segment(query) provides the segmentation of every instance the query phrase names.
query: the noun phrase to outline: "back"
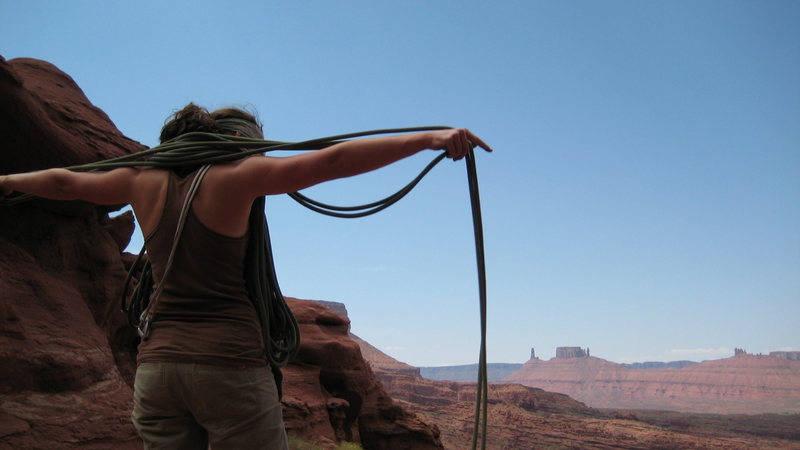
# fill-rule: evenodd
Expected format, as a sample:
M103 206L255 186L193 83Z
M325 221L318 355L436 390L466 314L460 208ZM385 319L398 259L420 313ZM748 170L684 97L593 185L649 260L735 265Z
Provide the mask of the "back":
M156 308L149 338L140 344L138 362L155 361L189 362L218 365L265 365L261 332L257 314L248 296L245 279L245 260L249 233L239 237L225 236L206 227L191 209L188 214L181 239L176 251L172 267L164 282L164 288ZM160 220L150 234L147 249L152 264L154 282L160 282L172 245L181 207L190 184L196 172L182 179L170 171Z

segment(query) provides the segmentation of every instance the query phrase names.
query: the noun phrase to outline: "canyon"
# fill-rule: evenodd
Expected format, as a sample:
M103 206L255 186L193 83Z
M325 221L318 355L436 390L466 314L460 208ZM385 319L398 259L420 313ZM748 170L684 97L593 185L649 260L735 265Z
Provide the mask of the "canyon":
M675 449L750 449L755 448L800 449L800 414L723 415L679 412L649 409L613 409L593 408L567 395L519 384L491 383L489 389L487 449L577 448L608 449L617 448L640 449L664 448ZM475 407L476 384L426 379L420 376L419 369L394 359L360 338L352 336L360 346L362 353L388 392L397 402L439 428L443 445L449 449L470 448Z

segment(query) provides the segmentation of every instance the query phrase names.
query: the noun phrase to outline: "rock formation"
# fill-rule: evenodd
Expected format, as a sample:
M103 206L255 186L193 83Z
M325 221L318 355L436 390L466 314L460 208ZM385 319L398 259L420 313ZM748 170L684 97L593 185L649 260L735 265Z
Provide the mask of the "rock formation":
M588 357L589 355L588 347L586 351L579 347L557 347L556 352L556 359L581 358Z
M800 361L800 351L774 351L769 353L769 356L774 357L781 359L795 361Z
M504 379L503 382L516 383L562 393L597 408L648 408L692 412L737 413L747 414L800 412L800 362L777 356L758 356L741 353L734 357L690 365L677 369L634 369L595 357L573 358L556 358L548 361L530 360L516 372Z
M0 208L0 423L0 448L142 448L130 421L135 354L137 338L119 311L119 293L124 279L127 256L122 254L133 230L133 216L128 213L109 219L111 209L82 203L37 200L20 206ZM341 440L359 441L367 449L441 448L437 430L391 401L362 358L357 344L348 337L349 321L328 309L311 302L288 299L300 323L302 342L298 360L284 370L284 409L288 431L328 447ZM0 153L0 173L14 173L49 167L75 165L143 150L141 145L122 136L104 113L91 104L73 80L48 62L27 59L3 60L0 56L0 135L4 144Z
M311 438L321 444L332 445L340 441L359 442L367 449L428 449L441 448L437 429L424 423L412 414L395 404L375 377L363 357L358 344L349 337L349 319L316 302L286 298L300 325L302 341L300 351L295 361L284 369L284 415L287 427L293 433Z
M722 416L654 411L615 411L594 409L565 395L514 384L503 385L491 384L489 390L487 449L574 448L611 449L691 448L728 449L772 448L800 448L800 415ZM447 449L462 449L470 447L473 426L475 402L475 384L423 379L409 370L395 371L396 367L410 367L373 348L364 352L366 342L356 339L362 347L362 352L392 397L440 429L442 441Z
M420 369L398 361L382 352L367 342L351 334L351 336L354 340L360 346L361 352L365 359L373 369L378 368L385 371L388 370L394 373L404 373L416 377L420 377Z
M697 362L685 360L678 361L663 362L657 361L651 361L628 363L622 365L630 369L656 370L661 369L666 369L670 368L677 369L696 364Z
M0 312L3 318L0 328L0 396L0 446L21 448L66 447L87 443L140 447L130 421L131 387L115 361L136 334L126 328L117 299L125 274L121 254L134 227L130 213L110 220L107 209L76 202L39 201L0 210ZM142 150L142 146L123 137L103 112L92 106L70 78L45 62L20 59L9 62L0 61L0 135L4 143L0 155L0 171L7 173L88 162Z

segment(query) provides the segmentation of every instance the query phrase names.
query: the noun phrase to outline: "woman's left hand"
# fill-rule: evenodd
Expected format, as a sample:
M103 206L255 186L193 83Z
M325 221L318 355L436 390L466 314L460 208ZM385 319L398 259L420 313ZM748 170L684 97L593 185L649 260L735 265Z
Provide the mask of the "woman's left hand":
M9 188L4 185L6 180L7 176L3 175L0 175L0 200L3 200L14 192L14 190Z
M460 160L473 148L477 146L489 152L493 151L491 147L467 129L463 128L453 129L440 130L427 133L430 139L429 148L439 150L445 150L449 158L456 160Z

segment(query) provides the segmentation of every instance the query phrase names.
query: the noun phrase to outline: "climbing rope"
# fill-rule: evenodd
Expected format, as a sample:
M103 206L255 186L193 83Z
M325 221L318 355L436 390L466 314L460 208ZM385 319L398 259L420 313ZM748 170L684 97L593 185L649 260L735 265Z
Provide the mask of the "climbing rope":
M295 151L318 150L346 140L368 136L450 129L451 127L438 126L376 130L338 135L297 142L285 142L200 132L186 133L145 151L98 162L68 167L72 171L108 171L116 168L145 166L166 169L191 166L196 167L238 160L246 156L274 151ZM264 213L265 199L261 196L253 204L249 221L251 232L251 245L247 252L248 288L262 325L262 333L270 364L276 367L285 366L296 354L299 348L299 327L279 288L270 244L268 226ZM470 150L465 159L472 212L479 292L480 328L481 337L472 448L476 450L480 434L481 450L486 448L488 409L488 383L486 349L487 308L485 263L480 203L474 150ZM129 270L123 289L122 310L128 314L128 322L146 335L149 322L142 322L147 317L148 303L153 286L150 262L144 260L144 246ZM371 215L386 209L407 195L447 154L443 153L434 158L412 181L392 195L377 201L357 206L335 206L313 200L298 192L288 193L290 197L305 207L322 214L343 218L356 218ZM34 196L27 194L16 194L0 201L1 205L15 205L31 200ZM126 304L129 285L133 279L138 279L131 294L131 303Z

